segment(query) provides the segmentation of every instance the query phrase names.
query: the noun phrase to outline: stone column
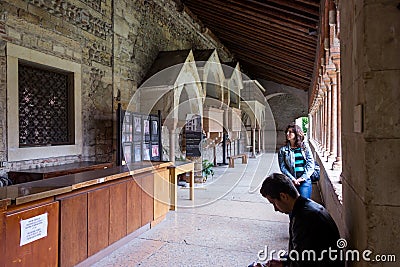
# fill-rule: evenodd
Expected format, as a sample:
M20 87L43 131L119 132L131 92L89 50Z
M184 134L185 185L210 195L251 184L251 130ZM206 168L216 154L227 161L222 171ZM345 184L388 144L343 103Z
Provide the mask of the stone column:
M320 79L319 84L319 94L320 100L319 98L318 118L318 125L319 123L318 132L318 148L319 152L323 152L324 140L324 118L325 104L324 106L325 100L325 87L323 84L322 79L322 75L318 78Z
M228 132L232 130L233 129L229 129L229 112L228 107L224 105L223 107L224 111L223 118L223 138L222 147L223 151L222 156L223 158L222 163L223 165L227 164L227 160L228 148L226 141L228 133Z
M320 101L320 103L318 111L318 138L319 150L322 151L323 143L323 133L324 127L323 116L324 108L323 101L324 103L324 98L321 98Z
M266 152L265 143L265 138L266 134L265 133L265 129L263 129L262 134L262 151L265 152Z
M320 108L319 105L317 111L316 109L315 118L315 123L314 138L317 142L318 145L320 141L319 140L320 128L319 124L320 114Z
M262 129L258 128L258 152L261 153L261 130Z
M318 145L319 143L319 139L318 141L319 135L319 108L321 107L317 106L319 107L315 110L315 118L314 135L314 139L317 143Z
M323 107L323 113L322 120L323 124L322 131L322 147L321 151L323 155L325 155L326 147L326 139L328 127L327 126L327 115L328 111L327 107L327 91L325 88L324 92Z
M314 126L314 140L316 141L318 148L320 148L321 140L321 100L319 94L317 102L318 101L314 116L315 121Z
M213 162L214 166L217 166L217 156L216 145L213 145Z
M256 156L255 151L255 139L256 135L255 134L255 129L256 131L255 127L252 127L252 157L255 157Z
M171 162L175 162L175 158L176 142L176 133L177 119L171 118L167 118L164 123L164 124L167 128L169 133L169 159Z
M324 156L328 156L330 152L331 133L332 129L331 124L331 115L332 111L331 100L332 96L331 83L330 78L326 76L325 82L327 89L327 93L326 106L327 104L326 113L326 122L327 126L325 136L325 151ZM328 159L329 158L325 159L328 160Z
M328 158L332 160L336 159L337 153L337 86L336 71L334 72L330 72L329 74L332 82L331 83L331 116L330 121L331 121L330 142L330 152Z
M314 140L318 143L319 143L319 139L318 141L320 131L319 130L319 111L320 107L318 105L315 111L315 115L314 118L315 122L314 131Z
M318 107L316 113L316 131L315 129L316 139L318 144L320 147L321 139L321 107L321 99L319 99L319 102Z
M342 157L341 136L341 94L340 73L340 61L338 64L334 64L337 66L337 117L337 155L332 167L335 170L340 169L342 165Z
M175 161L175 129L170 129L169 127L169 139L170 153L169 157L170 161L174 163Z
M313 114L311 111L308 115L308 138L309 140L313 139L313 134L312 130L314 129L313 124Z

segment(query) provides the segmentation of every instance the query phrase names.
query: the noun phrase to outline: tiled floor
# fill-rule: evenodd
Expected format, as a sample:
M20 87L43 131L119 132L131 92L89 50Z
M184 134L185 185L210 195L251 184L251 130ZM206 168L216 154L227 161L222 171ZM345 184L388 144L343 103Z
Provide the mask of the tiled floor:
M169 212L165 220L148 231L140 235L91 266L101 267L106 266L220 266L247 266L252 262L257 260L259 251L267 247L269 251L274 250L286 249L288 240L288 216L274 211L272 206L259 195L258 188L264 177L270 173L278 170L276 154L265 154L259 157L249 159L248 164L241 164L239 158L234 168L228 168L224 166L215 168L215 177L210 179L202 186L197 185L195 191L195 201L188 200L188 189L182 188L178 190L178 210Z

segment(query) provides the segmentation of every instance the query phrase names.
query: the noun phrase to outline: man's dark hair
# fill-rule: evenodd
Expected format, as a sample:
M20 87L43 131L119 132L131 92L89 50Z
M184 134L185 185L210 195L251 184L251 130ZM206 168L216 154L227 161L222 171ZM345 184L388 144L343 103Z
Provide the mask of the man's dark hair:
M280 193L285 193L294 198L298 197L298 192L292 181L287 177L283 174L277 173L273 173L265 179L261 187L260 192L263 197L269 196L273 199L277 199L280 200Z

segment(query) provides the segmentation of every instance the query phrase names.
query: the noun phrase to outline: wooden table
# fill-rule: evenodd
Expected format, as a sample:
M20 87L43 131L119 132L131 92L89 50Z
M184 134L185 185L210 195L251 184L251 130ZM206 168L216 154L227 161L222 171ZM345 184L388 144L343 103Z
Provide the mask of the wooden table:
M170 172L170 195L171 199L170 210L176 210L177 208L177 188L178 184L177 181L178 175L185 173L190 173L190 179L189 183L190 187L189 199L194 201L194 162L182 161L176 161L173 166L169 166Z

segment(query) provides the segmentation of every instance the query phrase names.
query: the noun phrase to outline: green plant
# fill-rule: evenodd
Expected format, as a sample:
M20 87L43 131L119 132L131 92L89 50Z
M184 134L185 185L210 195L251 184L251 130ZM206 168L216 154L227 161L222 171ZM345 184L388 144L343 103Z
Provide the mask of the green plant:
M212 162L211 164L211 162L207 160L203 160L202 165L202 172L203 176L207 179L209 175L213 176L214 174L213 168L214 166Z
M302 117L302 129L305 134L307 133L308 129L308 117Z
M175 156L175 161L185 161L186 160L183 155L178 156L180 157Z

